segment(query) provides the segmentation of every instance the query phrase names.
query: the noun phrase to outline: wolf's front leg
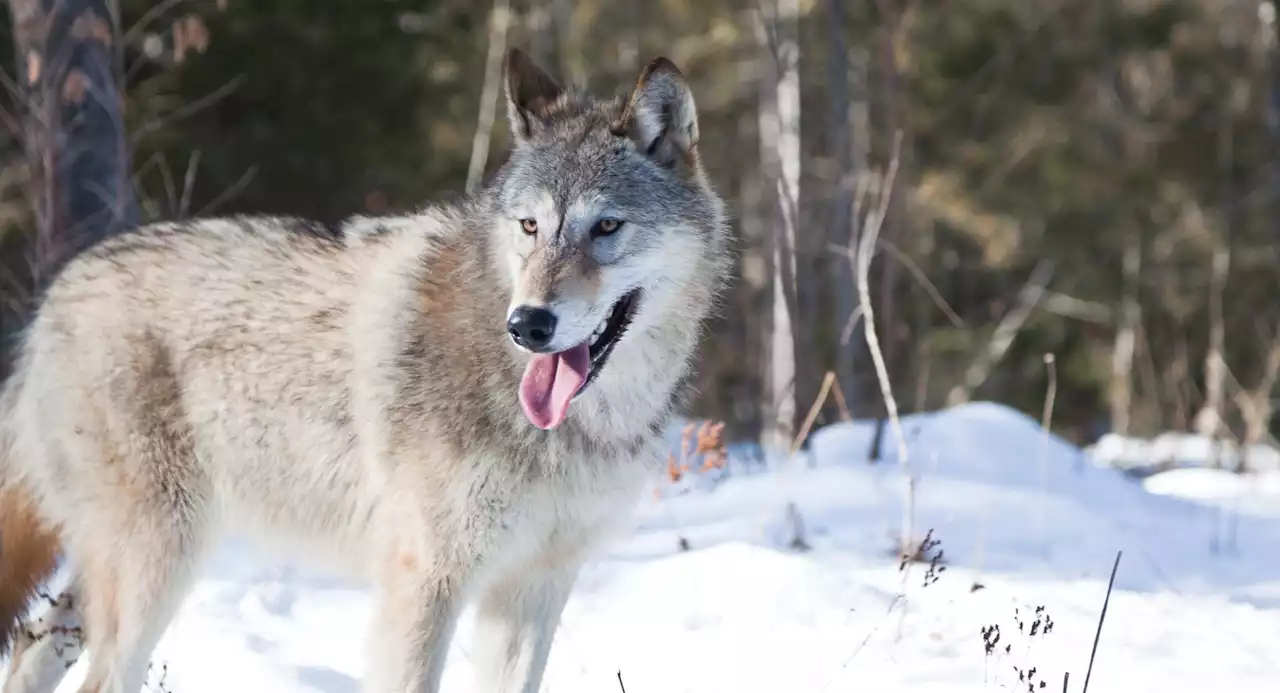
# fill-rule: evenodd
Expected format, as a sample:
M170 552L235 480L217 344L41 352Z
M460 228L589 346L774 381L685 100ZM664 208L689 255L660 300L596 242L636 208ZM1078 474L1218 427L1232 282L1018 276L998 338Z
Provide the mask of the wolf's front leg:
M496 584L483 595L478 605L473 655L478 693L537 693L542 679L554 635L577 574L577 565L564 565L542 575L531 570L529 575L509 578Z
M450 577L419 570L411 564L398 569L390 569L379 579L376 613L372 628L364 687L365 693L434 693L438 691L461 600L456 582Z

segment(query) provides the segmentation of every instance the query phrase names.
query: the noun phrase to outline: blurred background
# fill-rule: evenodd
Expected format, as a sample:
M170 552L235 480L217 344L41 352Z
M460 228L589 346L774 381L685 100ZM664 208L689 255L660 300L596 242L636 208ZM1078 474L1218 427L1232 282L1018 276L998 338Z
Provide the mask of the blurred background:
M1280 235L1280 58L1273 4L1254 0L523 0L112 0L64 2L111 19L101 24L49 19L52 1L12 0L3 28L16 60L7 72L0 149L0 300L10 336L29 307L44 253L75 247L125 221L236 213L298 214L335 222L350 214L396 212L473 187L500 163L509 139L500 94L500 57L506 46L521 46L561 79L605 91L628 88L647 59L666 54L687 74L699 103L703 156L715 185L731 204L737 241L736 279L701 351L693 415L722 421L729 439L793 439L812 409L815 427L843 418L882 418L886 410L865 336L850 252L871 223L879 232L867 278L876 329L898 409L909 414L977 400L997 401L1040 418L1052 384L1054 432L1081 446L1108 432L1136 436L1181 430L1244 442L1269 444L1280 353ZM83 181L132 199L111 221L97 223L74 202ZM111 39L70 53L65 63L43 54L54 43L105 37ZM122 93L123 109L89 103L114 88ZM90 69L105 55L109 73Z

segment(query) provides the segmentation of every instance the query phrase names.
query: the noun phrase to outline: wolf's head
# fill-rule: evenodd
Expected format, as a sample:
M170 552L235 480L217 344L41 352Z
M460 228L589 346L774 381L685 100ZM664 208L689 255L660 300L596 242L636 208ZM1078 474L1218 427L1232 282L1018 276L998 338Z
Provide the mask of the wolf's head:
M509 337L528 361L518 395L527 417L538 427L555 428L565 419L570 402L597 382L610 391L645 389L660 397L684 372L700 325L727 270L724 204L708 184L697 151L699 133L694 98L681 72L665 57L649 62L631 92L607 101L566 89L515 48L505 60L507 111L514 143L510 158L491 185L497 266L510 292L506 318Z

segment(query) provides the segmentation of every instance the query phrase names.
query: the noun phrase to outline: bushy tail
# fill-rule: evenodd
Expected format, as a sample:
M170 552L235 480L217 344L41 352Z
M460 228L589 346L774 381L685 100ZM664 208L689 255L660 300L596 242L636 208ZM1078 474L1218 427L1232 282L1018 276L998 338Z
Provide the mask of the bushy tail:
M0 488L0 661L5 658L31 603L39 588L56 571L60 550L57 536L44 526L36 512L32 499L18 487Z
M15 478L11 466L9 441L4 440L0 447L0 662L6 657L31 603L41 585L54 574L59 560L60 545L57 535L45 523L38 512L34 496L26 484ZM13 388L12 380L0 396L0 431L1 437L12 412Z

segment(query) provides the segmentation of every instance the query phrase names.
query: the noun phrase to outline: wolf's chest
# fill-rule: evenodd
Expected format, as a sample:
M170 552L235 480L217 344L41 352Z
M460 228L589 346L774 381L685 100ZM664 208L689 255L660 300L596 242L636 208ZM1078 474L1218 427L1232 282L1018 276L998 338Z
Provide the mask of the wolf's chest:
M621 470L605 468L603 464L592 465L589 461L576 461L572 464L559 465L548 473L540 473L536 470L497 468L474 479L463 500L468 514L478 521L488 520L499 529L520 525L535 527L589 520L630 489L635 474Z
M634 501L638 500L644 477L640 465L605 464L600 461L577 461L582 463L561 467L557 473L540 476L495 473L477 481L465 498L462 521L464 531L471 536L478 554L489 557L529 555L549 550L560 550L556 544L576 544L625 518Z

